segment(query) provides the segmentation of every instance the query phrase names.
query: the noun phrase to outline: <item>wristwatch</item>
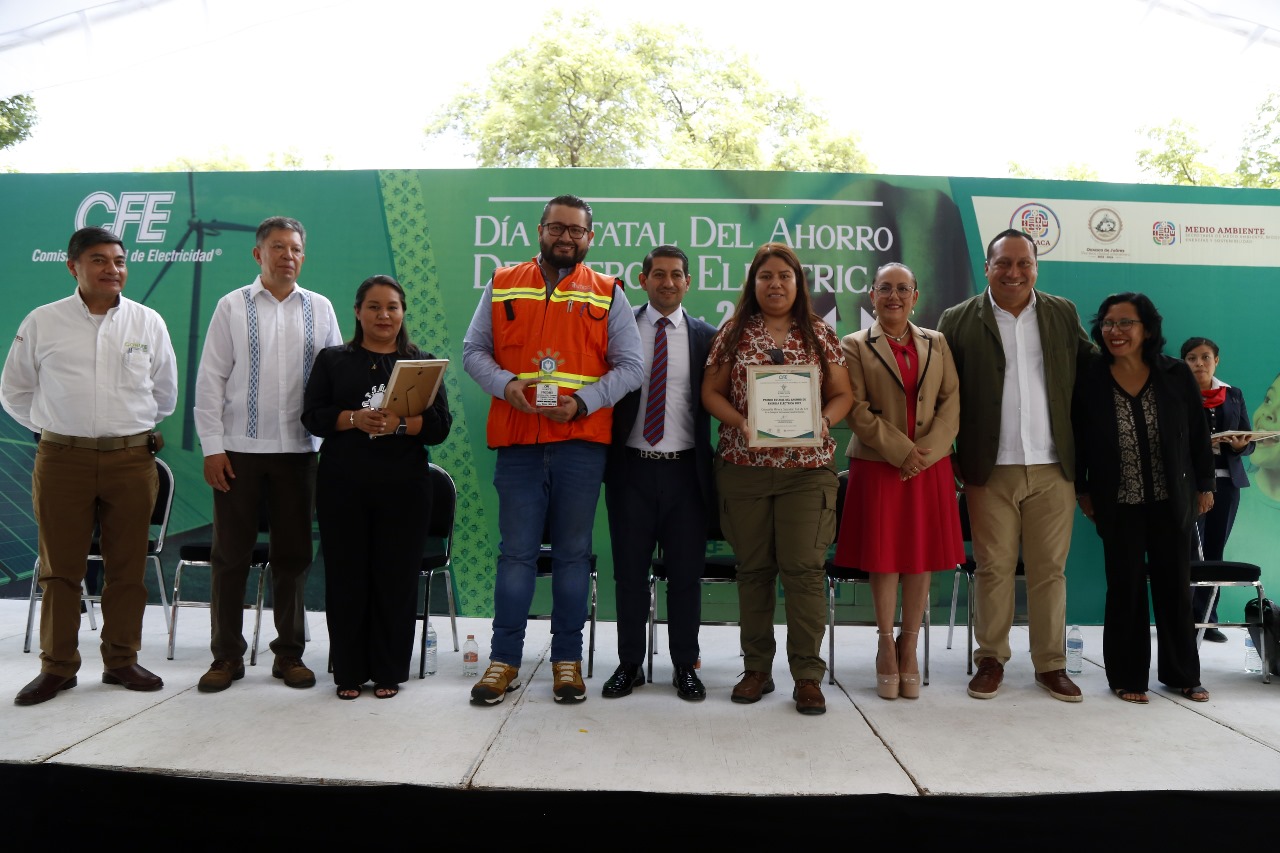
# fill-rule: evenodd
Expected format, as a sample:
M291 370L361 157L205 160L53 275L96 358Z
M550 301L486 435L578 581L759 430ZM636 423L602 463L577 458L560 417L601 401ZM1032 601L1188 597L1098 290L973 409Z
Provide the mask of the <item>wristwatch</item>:
M394 432L395 435L400 436L405 435L407 431L407 418L401 419Z
M575 416L575 420L587 416L587 407L583 400L577 395L573 393L572 398L576 403L577 407L577 412Z

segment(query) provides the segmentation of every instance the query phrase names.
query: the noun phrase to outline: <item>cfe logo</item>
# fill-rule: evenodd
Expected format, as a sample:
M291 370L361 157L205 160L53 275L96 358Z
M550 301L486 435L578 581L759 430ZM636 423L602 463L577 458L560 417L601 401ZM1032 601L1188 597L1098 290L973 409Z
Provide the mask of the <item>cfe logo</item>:
M154 226L162 225L170 220L171 211L166 207L174 202L175 192L121 192L118 199L106 191L96 191L84 198L76 211L75 226L77 230L88 226L90 213L95 207L102 207L115 218L100 225L119 237L124 238L126 225L133 224L137 226L136 241L140 243L156 243L164 241L165 231Z

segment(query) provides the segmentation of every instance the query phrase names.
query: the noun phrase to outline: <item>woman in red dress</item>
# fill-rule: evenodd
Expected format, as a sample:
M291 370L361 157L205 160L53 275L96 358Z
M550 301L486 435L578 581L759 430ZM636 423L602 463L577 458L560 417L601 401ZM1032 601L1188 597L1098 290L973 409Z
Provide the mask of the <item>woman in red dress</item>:
M854 394L854 406L847 419L854 434L846 454L851 458L845 504L835 562L869 572L879 637L876 665L878 695L886 699L919 697L920 677L916 647L932 571L952 569L965 560L950 454L959 427L958 373L943 334L913 325L909 320L919 295L914 273L901 263L890 263L878 268L870 294L876 318L870 328L843 337L842 344ZM899 583L902 588L902 629L895 642L893 629Z

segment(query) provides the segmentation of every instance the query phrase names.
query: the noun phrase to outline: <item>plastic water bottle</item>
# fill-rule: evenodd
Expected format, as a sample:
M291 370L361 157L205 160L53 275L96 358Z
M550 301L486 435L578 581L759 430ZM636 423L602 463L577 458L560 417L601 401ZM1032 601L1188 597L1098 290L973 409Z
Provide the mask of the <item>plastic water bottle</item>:
M1245 646L1245 661L1244 670L1246 673L1259 674L1262 672L1262 664L1260 656L1250 633L1246 631L1244 640Z
M479 648L473 634L468 634L467 639L463 646L462 653L463 666L462 673L464 677L477 677L479 673L478 669L479 655Z
M1066 642L1067 655L1066 670L1069 675L1080 675L1082 671L1084 641L1079 626L1073 626L1068 635Z
M437 672L437 652L438 640L437 635L429 619L426 630L426 675L435 675Z

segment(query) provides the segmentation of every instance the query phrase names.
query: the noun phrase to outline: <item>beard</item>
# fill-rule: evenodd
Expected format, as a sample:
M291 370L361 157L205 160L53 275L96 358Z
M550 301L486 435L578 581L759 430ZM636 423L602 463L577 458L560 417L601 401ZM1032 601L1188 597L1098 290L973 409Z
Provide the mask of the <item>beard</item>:
M588 247L582 246L576 242L565 243L563 237L558 240L550 237L543 237L539 242L541 256L547 262L561 269L569 268L581 263L586 256Z

